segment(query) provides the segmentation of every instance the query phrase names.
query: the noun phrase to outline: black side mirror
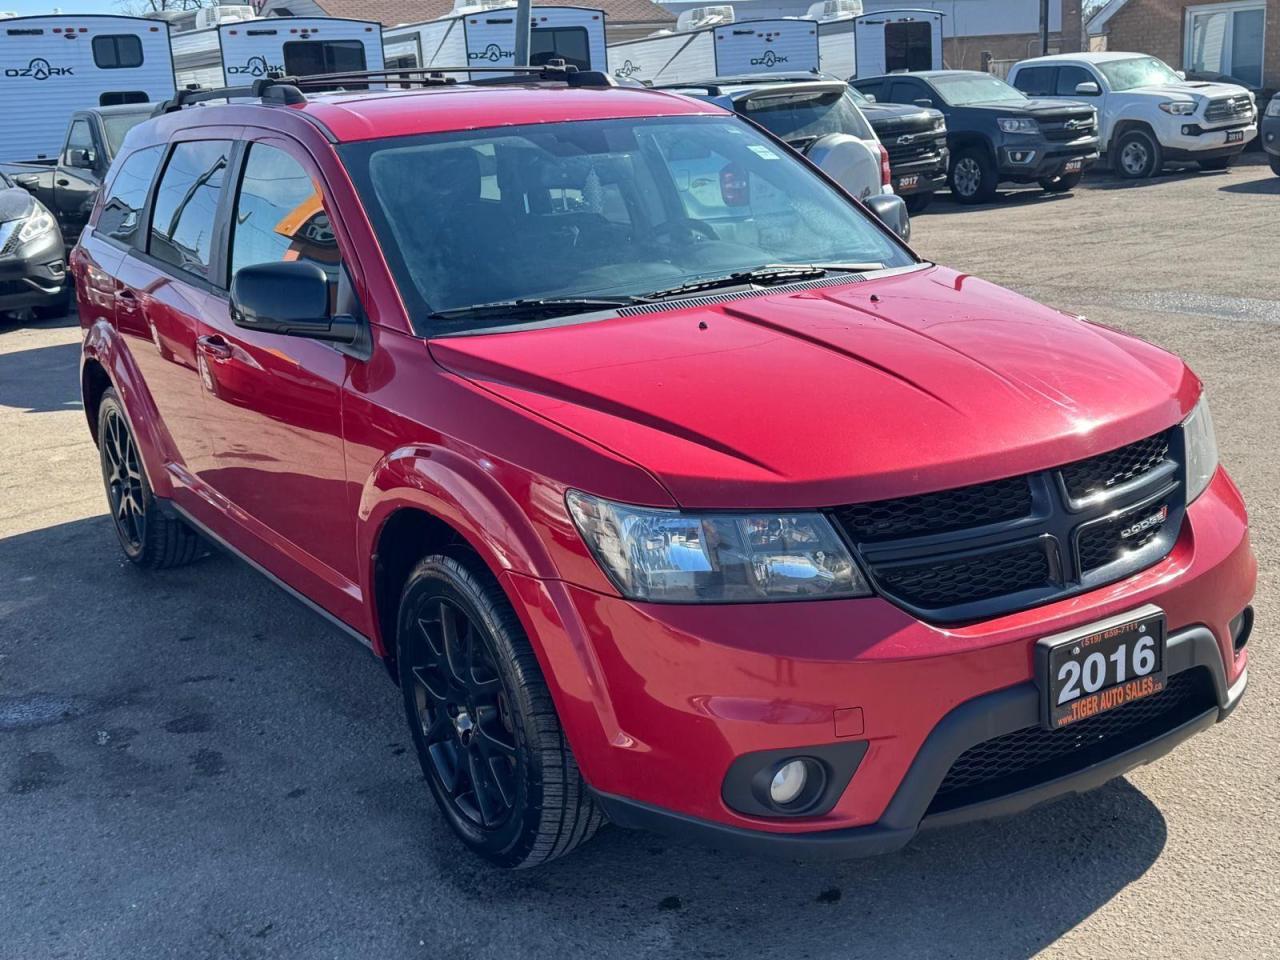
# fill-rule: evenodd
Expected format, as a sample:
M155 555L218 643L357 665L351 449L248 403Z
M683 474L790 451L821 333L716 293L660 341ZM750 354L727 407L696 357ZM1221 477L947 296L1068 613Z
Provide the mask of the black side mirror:
M329 303L329 282L323 270L313 263L297 261L278 261L247 266L237 271L232 280L230 299L231 318L236 325L246 329L348 344L356 343L360 335L360 323L356 317L331 315Z
M874 215L906 243L910 238L910 219L902 197L892 194L876 194L867 197L864 202Z
M68 151L67 165L73 168L84 169L94 169L94 159L92 151L80 148L73 148Z

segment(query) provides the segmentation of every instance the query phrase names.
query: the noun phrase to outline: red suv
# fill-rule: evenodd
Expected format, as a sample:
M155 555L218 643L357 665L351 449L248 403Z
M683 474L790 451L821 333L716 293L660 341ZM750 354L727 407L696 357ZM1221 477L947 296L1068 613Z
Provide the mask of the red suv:
M516 83L451 83L309 96L293 83L265 80L238 102L191 104L213 94L185 94L129 134L72 260L83 332L82 392L121 546L140 568L195 561L207 540L233 551L372 649L399 685L425 779L449 824L472 850L504 866L530 866L569 852L607 820L785 856L844 856L897 849L921 828L1028 808L1053 796L1098 786L1224 718L1243 696L1256 570L1240 494L1219 463L1200 381L1167 351L920 259L812 166L767 133L707 102L551 71Z

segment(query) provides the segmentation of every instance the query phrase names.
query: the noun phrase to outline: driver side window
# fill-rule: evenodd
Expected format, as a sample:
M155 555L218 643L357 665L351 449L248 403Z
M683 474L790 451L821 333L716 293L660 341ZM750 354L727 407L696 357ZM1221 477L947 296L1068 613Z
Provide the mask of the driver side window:
M87 120L77 120L72 123L69 131L64 156L64 163L70 164L72 157L73 151L83 151L86 162L91 166L96 164L96 153L91 129Z

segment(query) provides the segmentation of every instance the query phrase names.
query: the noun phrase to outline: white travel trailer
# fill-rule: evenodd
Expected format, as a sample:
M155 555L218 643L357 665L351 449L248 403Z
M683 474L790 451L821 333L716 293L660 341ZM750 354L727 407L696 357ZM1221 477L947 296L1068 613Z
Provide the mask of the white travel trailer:
M456 6L453 14L435 20L386 28L384 32L384 54L388 68L418 68L471 66L487 68L509 66L514 63L515 29L515 6ZM538 6L531 8L530 64L536 66L558 59L581 70L604 70L606 65L605 13L600 9L569 6Z
M817 71L819 63L818 24L812 20L793 18L732 22L732 7L724 7L728 12L728 22L655 35L608 46L609 69L615 76L659 84L694 82L720 77ZM705 10L691 10L681 15L678 26L690 23L684 18L689 14L698 14L690 20L695 23L709 19Z
M943 67L943 14L934 10L920 9L892 9L821 20L818 25L821 68L824 73L844 79L872 76L898 71L935 70Z
M184 88L194 83L204 87L243 86L272 72L295 77L334 73L384 69L380 26L377 22L334 18L279 17L220 24L216 27L173 34L173 53L178 85Z
M174 95L175 86L168 25L160 21L132 17L95 15L53 15L0 20L0 160L22 160L56 156L63 145L69 118L75 111L96 106L167 100Z

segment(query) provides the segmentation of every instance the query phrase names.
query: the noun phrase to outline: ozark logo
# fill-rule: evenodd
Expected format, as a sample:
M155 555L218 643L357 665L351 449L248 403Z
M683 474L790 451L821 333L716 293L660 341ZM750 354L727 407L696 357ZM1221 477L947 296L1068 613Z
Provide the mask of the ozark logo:
M508 59L514 58L514 52L502 49L498 43L489 43L483 51L479 52L468 52L468 60L486 60L495 63Z
M771 68L778 64L784 63L788 62L788 57L775 54L773 50L768 50L760 57L754 58L749 62L754 66L763 66Z
M264 56L252 56L243 66L230 66L226 69L228 74L237 75L245 75L257 78L265 77L270 73L283 74L283 67L279 65L269 65Z
M614 72L617 77L628 78L642 69L640 65L633 63L629 58Z
M1163 523L1168 517L1168 506L1162 506L1157 512L1122 529L1120 533L1122 539L1129 539Z
M69 76L73 75L73 67L57 67L52 65L45 58L32 58L25 68L6 68L3 74L9 78L31 78L42 81L54 77Z

